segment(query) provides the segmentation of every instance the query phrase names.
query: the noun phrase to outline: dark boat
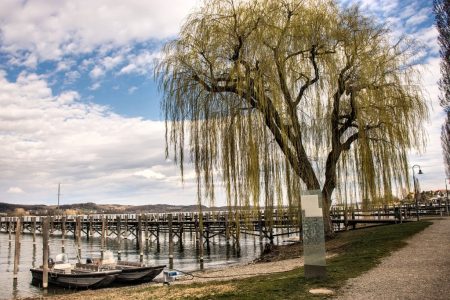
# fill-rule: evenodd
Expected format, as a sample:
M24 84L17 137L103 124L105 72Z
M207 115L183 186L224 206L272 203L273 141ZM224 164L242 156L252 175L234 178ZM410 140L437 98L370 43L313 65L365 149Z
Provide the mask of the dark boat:
M152 281L156 276L160 274L165 267L165 265L155 266L146 266L140 263L129 262L125 261L120 261L115 265L115 270L121 270L121 271L116 278L116 282L123 283L143 283Z
M105 251L103 256L103 260L99 259L87 259L87 264L98 265L100 269L109 270L118 270L122 272L116 276L115 282L120 283L143 283L152 281L155 277L159 275L166 266L165 265L153 266L148 266L143 263L139 262L121 261L117 261L111 251Z
M68 263L67 255L61 254L57 256L55 264L50 262L48 276L48 284L68 288L80 289L99 288L109 286L121 272L121 270L109 270L99 269L98 266L78 263L74 266ZM31 268L32 278L34 284L42 283L43 273L43 267L38 268Z

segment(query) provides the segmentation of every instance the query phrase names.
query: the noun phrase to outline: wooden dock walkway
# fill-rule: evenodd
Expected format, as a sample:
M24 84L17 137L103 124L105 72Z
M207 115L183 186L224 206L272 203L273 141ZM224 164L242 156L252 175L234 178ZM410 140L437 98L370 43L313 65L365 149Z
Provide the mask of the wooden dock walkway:
M201 219L198 213L160 213L126 214L61 215L49 217L50 235L72 236L74 239L83 236L89 239L94 236L122 239L135 239L137 247L144 240L154 239L158 243L162 234L168 234L182 244L182 236L184 232L194 233L197 240L202 240L206 244L215 236L221 235L228 241L239 244L240 234L259 236L261 241L266 240L272 243L275 236L297 234L301 231L300 218L297 213L286 209L275 211L266 217L263 211L246 211L238 213L225 211L211 212L204 212ZM333 207L330 212L336 230L344 230L365 224L390 224L410 220L416 217L417 212L413 205L406 205L402 206L386 206L366 211L354 208L345 210L339 207ZM43 216L21 216L21 233L41 234ZM432 206L420 206L418 215L437 215L448 214L449 206L444 204ZM0 232L14 234L18 217L0 217Z

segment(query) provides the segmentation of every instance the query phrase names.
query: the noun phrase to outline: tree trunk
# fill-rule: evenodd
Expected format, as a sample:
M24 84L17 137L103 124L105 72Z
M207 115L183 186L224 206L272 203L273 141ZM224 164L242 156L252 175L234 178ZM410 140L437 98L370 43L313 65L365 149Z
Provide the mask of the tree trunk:
M328 198L327 194L326 196L325 194L327 193L322 192L323 206L323 215L324 227L325 235L327 238L331 238L335 236L335 235L331 218L330 211L331 198Z

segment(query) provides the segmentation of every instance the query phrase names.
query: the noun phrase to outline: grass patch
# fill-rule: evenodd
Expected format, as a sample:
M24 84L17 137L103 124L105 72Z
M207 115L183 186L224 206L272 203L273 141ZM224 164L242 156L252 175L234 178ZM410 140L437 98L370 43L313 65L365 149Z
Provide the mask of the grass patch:
M303 267L285 273L260 276L246 279L233 280L217 283L212 282L194 285L198 288L206 286L217 292L223 284L236 287L222 293L215 293L207 295L201 294L193 295L185 294L181 291L177 291L176 295L182 295L182 299L255 299L259 300L266 299L325 299L325 296L312 296L308 291L313 288L324 287L336 290L344 285L347 279L358 276L379 264L382 258L394 251L406 245L405 239L421 231L430 225L430 222L422 221L394 225L373 227L365 229L340 233L332 243L338 242L341 246L339 255L327 261L328 278L324 280L306 280L303 275ZM184 290L188 287L179 285L172 288Z

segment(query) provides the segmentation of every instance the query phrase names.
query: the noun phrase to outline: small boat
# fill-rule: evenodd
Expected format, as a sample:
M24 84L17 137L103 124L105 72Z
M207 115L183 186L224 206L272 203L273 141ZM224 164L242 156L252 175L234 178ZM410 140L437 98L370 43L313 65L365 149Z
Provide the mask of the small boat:
M103 255L103 260L97 259L87 259L87 264L94 265L98 265L100 269L109 270L120 270L121 272L116 276L115 282L120 283L144 283L152 281L153 279L161 273L166 266L165 265L153 266L148 266L143 263L139 262L121 261L123 260L117 261L111 251L105 251Z
M67 254L60 254L56 256L55 262L50 259L48 275L48 285L56 285L61 287L78 289L99 288L109 286L121 272L121 270L109 270L101 269L97 266L88 264L82 264L78 263L74 266L70 264L68 259ZM43 275L43 266L39 268L31 268L32 278L34 284L42 283Z

